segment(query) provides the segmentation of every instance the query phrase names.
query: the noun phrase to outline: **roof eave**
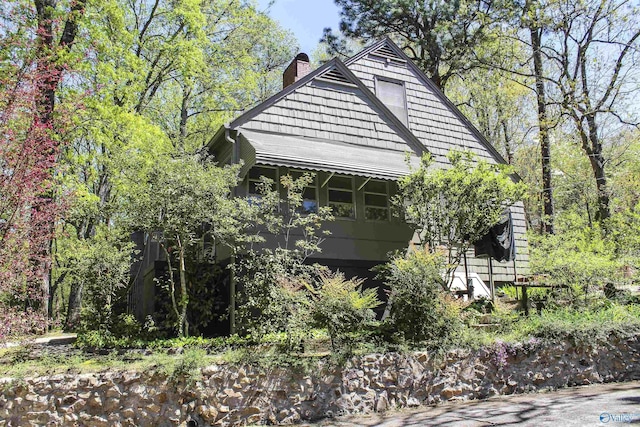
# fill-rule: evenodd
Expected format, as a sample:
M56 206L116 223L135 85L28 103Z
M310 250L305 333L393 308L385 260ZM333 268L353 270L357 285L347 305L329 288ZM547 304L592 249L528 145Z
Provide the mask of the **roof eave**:
M228 124L224 124L218 129L214 135L205 146L208 152L209 151L210 151L219 144L221 139L224 139L223 136L228 128Z

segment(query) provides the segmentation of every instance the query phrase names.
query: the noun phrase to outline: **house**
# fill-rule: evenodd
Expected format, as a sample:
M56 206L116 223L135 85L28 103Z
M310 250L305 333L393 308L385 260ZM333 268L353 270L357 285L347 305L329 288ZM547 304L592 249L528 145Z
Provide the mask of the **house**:
M325 227L332 232L322 245L322 252L314 255L314 261L359 277L372 277L371 268L386 261L389 252L406 249L413 236L411 228L391 214L389 201L396 191L398 178L409 173L408 159L416 167L423 152L431 152L437 166L446 166L446 154L451 150L466 150L489 162L505 163L504 159L457 108L389 38L372 45L346 61L334 59L312 71L306 54L299 54L284 72L282 90L218 130L209 143L209 149L220 164L243 162L242 174L245 182L237 189L240 195L254 194L260 175L277 180L286 173L316 172L315 182L305 190L305 205L310 209L320 206L332 206L336 219ZM512 282L516 271L522 275L528 271L528 250L525 235L524 207L521 202L511 207L518 256L515 263L493 263L493 276L496 282ZM490 268L487 259L476 257L471 250L467 255L469 270L487 282ZM223 262L224 254L219 253L218 260Z
M255 192L255 183L262 174L277 181L279 176L294 171L314 171L317 175L314 185L305 192L308 205L333 206L336 220L326 226L332 232L314 261L363 277L371 276L370 268L385 261L390 251L406 249L413 233L407 225L392 216L389 210L389 199L396 191L396 179L410 172L406 160L408 153L412 164L417 166L421 154L430 152L438 165L447 165L446 154L453 149L470 151L488 162L505 163L503 158L458 109L389 38L372 45L344 62L335 58L312 72L307 55L299 54L283 73L283 90L221 128L209 143L210 150L222 164L243 161L241 195ZM519 275L528 271L528 250L525 235L524 207L521 202L511 208L518 255L516 263L493 263L493 277L496 282L511 282L514 278L514 265ZM487 258L477 258L471 250L467 257L470 271L488 281L489 268Z

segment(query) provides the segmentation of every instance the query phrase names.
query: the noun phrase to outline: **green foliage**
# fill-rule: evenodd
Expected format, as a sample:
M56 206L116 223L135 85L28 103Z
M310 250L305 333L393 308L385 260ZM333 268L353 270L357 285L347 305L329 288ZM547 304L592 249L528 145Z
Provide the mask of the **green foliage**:
M604 285L608 281L615 281L621 279L622 266L615 253L615 244L603 238L603 231L596 225L590 227L582 222L578 216L571 215L560 220L558 226L561 232L556 235L545 235L541 236L530 234L529 238L531 245L531 271L535 274L543 275L543 281L551 285L577 285L585 292Z
M444 262L442 255L438 253L432 253L427 250L412 250L406 257L398 255L394 256L385 267L383 275L386 283L390 289L388 305L389 309L389 317L384 321L391 325L391 330L399 334L413 346L425 345L429 348L443 348L450 344L461 327L458 310L441 287L441 278Z
M254 219L258 232L265 231L270 233L269 239L274 239L278 247L273 249L263 247L259 244L262 237L237 258L237 262L232 267L239 283L238 325L241 333L261 337L270 332L287 332L289 339L287 347L291 349L297 348L310 330L310 325L304 320L308 317L305 291L299 283L315 281L321 267L305 264L307 257L321 250L320 246L327 233L322 231L323 224L334 219L329 207L320 207L317 212L305 212L303 208L303 193L305 188L313 179L313 174L306 173L297 178L287 175L282 177L280 182L284 194L283 198L270 180L264 178L259 187L260 197L250 202L258 211Z
M377 297L377 288L362 289L363 280L355 279L346 280L343 274L339 272L335 273L325 272L320 274L318 284L314 286L308 283L303 283L311 295L311 305L310 312L315 326L327 329L331 340L332 348L336 350L347 345L356 337L356 333L366 330L376 318L373 309L381 304Z
M195 382L202 378L202 374L201 369L206 351L198 348L192 348L184 351L184 352L173 368L169 376L169 380L175 383L179 383L184 384L185 388L194 386Z
M608 223L608 229L610 234L607 237L612 241L615 246L615 252L616 256L628 271L629 277L635 268L636 271L640 269L640 200L635 203L627 207L623 206L613 213Z
M509 175L510 169L502 165L493 165L481 160L476 160L470 153L452 152L447 155L452 167L445 169L432 167L433 159L429 154L424 156L418 169L399 180L399 193L394 200L394 205L404 213L405 220L414 227L425 246L434 252L440 244L445 247L447 256L446 273L440 281L443 288L447 290L447 279L460 263L461 258L473 242L477 241L488 232L490 228L500 220L506 208L521 199L525 188L524 184L515 182Z
M121 340L108 330L89 330L85 331L81 331L78 335L75 344L78 348L93 349L105 349L127 347L129 342L128 340Z
M306 265L297 257L292 257L286 250L276 249L275 251L265 250L259 253L252 252L243 257L238 266L238 278L242 286L239 297L240 301L237 312L238 325L242 334L249 334L258 339L275 332L287 332L285 347L291 350L298 350L303 340L310 332L311 327L308 321L307 293L297 281L302 280L313 280L319 267Z
M126 302L126 295L130 278L130 270L131 260L135 253L128 234L114 227L108 228L100 225L92 239L79 239L73 236L57 240L56 257L57 267L54 278L58 285L70 288L72 292L77 292L77 298L82 298L83 308L81 312L69 312L67 327L77 327L81 326L85 329L94 329L111 330L116 321L118 306Z
M82 290L64 269L74 252L65 253L66 248L85 245L90 246L98 227L119 227L132 213L132 200L142 203L149 202L150 181L158 182L158 175L170 173L175 158L201 150L221 124L237 113L268 97L281 82L280 66L289 61L295 52L295 42L290 34L250 2L202 1L185 0L151 3L140 1L105 0L100 2L88 2L79 26L79 36L74 46L80 59L64 56L61 66L66 69L65 61L75 61L73 79L61 83L56 108L73 108L70 120L69 146L61 155L62 167L58 170L61 192L72 196L64 223L64 234L60 237L53 274L61 282L54 284L56 306L79 312ZM235 215L229 215L217 226L228 231L237 226ZM66 304L60 300L70 295L79 297ZM184 254L190 258L195 254L187 248ZM163 192L164 201L171 200L171 196ZM81 97L82 109L75 106Z
M245 213L252 211L246 200L231 197L233 187L238 183L238 166L219 168L210 159L197 155L182 155L166 159L161 163L155 164L146 182L127 194L128 221L132 229L140 229L150 234L155 233L161 235L161 246L168 264L168 275L167 282L173 313L176 319L175 329L180 336L189 334L189 324L187 318L189 295L186 266L188 255L203 239L209 238L217 243L234 247L244 241L247 237L244 232Z
M532 336L550 340L564 339L568 338L573 340L577 343L586 344L605 343L614 337L624 338L635 335L640 331L640 306L634 305L626 306L610 303L605 303L599 306L593 306L580 309L562 308L555 310L546 310L539 316L533 316L516 324L516 334L521 337Z
M463 74L479 65L476 54L476 47L491 37L494 21L503 13L503 9L491 3L481 3L465 0L450 2L418 2L410 0L389 1L385 0L336 0L336 4L341 7L341 15L340 30L348 36L367 41L385 36L390 36L399 41L399 46L404 46L407 53L438 87L444 89L448 79L454 76ZM325 41L341 46L335 36L330 33L325 35Z

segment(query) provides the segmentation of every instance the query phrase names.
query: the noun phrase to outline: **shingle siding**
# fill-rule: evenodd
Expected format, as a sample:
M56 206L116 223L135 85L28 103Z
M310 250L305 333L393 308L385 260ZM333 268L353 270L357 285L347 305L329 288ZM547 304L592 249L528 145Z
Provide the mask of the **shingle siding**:
M409 122L409 128L414 134L435 156L438 163L448 163L444 157L452 146L472 152L481 158L495 163L496 159L488 152L484 146L467 127L421 80L407 65L393 63L387 64L383 61L372 56L366 56L349 65L349 69L375 94L375 80L376 76L389 78L405 82Z
M270 132L319 138L359 145L368 145L398 151L406 151L411 150L397 129L376 106L371 103L360 89L323 82L313 82L298 89L280 101L269 107L242 126L243 128Z
M493 163L499 162L469 128L421 79L406 64L388 63L371 55L366 55L348 65L349 69L375 94L375 76L389 78L401 81L405 83L408 112L409 130L421 141L434 156L436 164L445 167L449 163L445 156L452 149L469 151L486 161ZM511 208L514 225L514 233L516 238L517 256L516 268L518 274L529 274L529 255L526 237L526 225L523 202L519 202ZM488 260L484 258L475 258L473 250L467 254L470 271L478 273L484 280L488 280ZM493 261L494 281L512 281L514 277L513 263L500 263Z

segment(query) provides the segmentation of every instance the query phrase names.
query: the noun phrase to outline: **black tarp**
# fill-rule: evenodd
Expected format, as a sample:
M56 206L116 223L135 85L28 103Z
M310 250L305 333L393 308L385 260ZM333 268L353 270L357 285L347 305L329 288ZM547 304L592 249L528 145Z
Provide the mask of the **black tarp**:
M499 222L491 228L489 232L478 241L474 243L476 257L481 256L489 256L498 261L511 261L516 259L516 251L515 238L513 230L513 220L510 210L506 210Z

